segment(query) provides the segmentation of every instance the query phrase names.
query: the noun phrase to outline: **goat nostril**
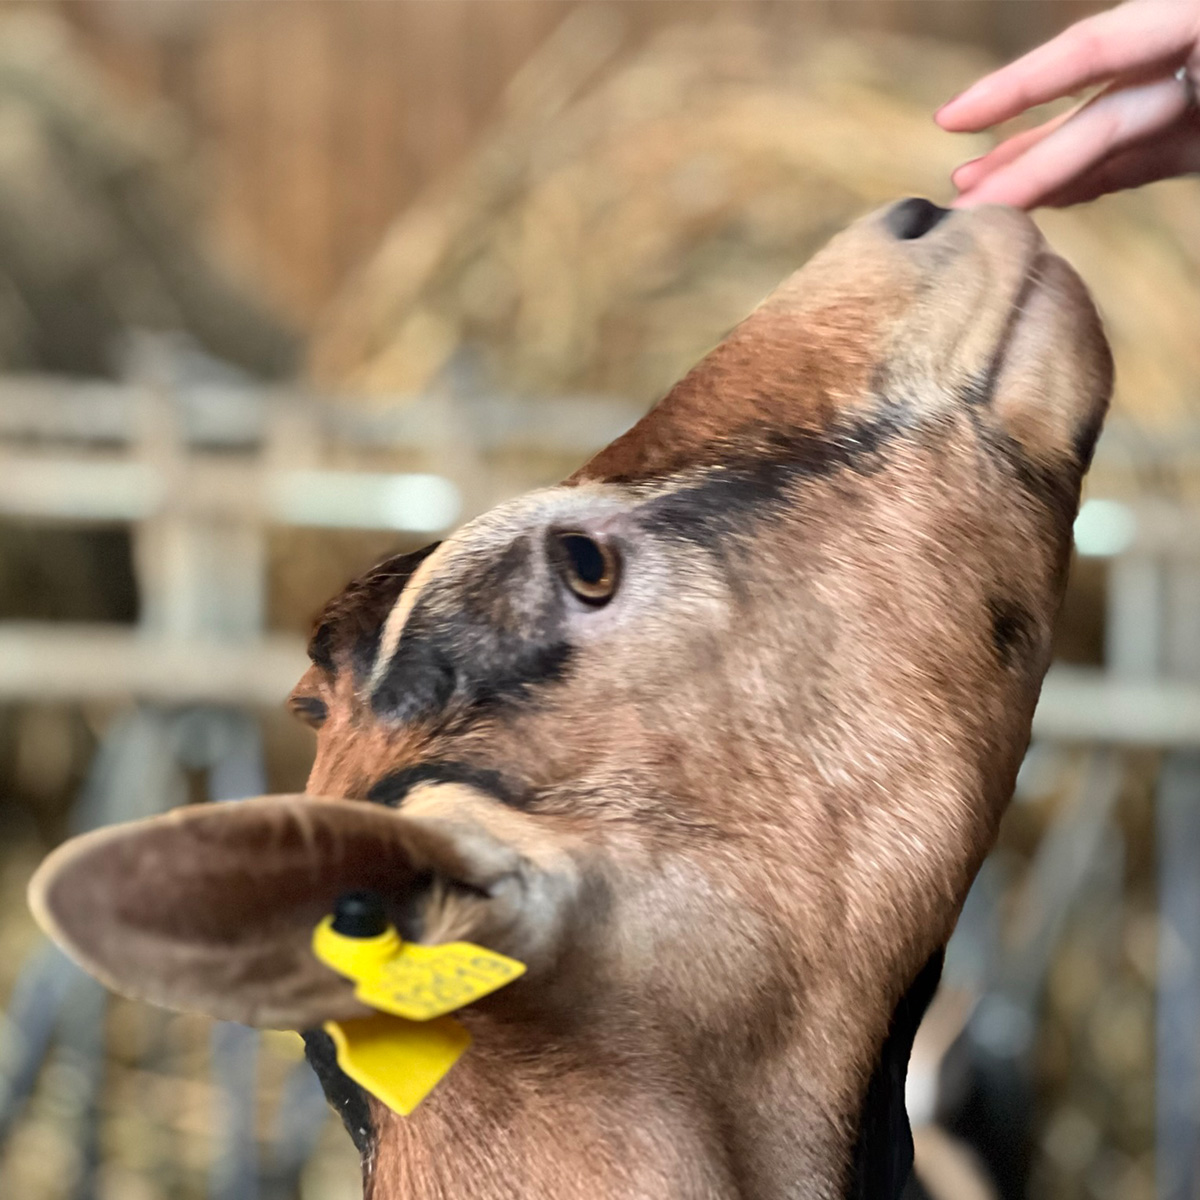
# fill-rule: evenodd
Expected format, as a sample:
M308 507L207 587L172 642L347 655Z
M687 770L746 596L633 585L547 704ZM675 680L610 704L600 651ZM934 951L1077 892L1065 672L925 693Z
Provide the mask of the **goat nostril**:
M367 939L382 935L388 930L388 921L382 900L376 893L364 890L347 892L338 897L334 907L332 926L333 931L347 937Z
M923 198L913 197L901 201L890 208L884 216L884 222L889 231L899 240L915 240L922 237L936 226L949 214L949 210L940 207Z

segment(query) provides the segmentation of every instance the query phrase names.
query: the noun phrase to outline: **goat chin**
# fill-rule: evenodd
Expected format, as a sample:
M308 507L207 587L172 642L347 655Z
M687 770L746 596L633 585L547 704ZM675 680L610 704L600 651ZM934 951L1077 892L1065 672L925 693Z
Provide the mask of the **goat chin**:
M348 983L313 959L310 932L345 888L371 888L409 940L466 939L525 962L526 975L461 1013L475 1045L410 1118L402 1120L340 1076L319 1036L308 1039L323 1080L361 1147L372 1200L406 1197L893 1198L905 1187L913 1155L902 1086L914 1033L937 983L942 950L1011 792L1049 654L1079 492L1112 384L1108 350L1086 290L1020 213L999 209L946 212L912 199L853 225L760 305L637 425L563 483L501 505L422 553L393 557L350 585L322 614L291 706L318 734L307 797L265 797L107 830L57 851L34 880L33 907L50 934L113 988L169 1006L301 1031L364 1011ZM932 1128L921 1129L917 1157L931 1190L973 1196L962 1154Z

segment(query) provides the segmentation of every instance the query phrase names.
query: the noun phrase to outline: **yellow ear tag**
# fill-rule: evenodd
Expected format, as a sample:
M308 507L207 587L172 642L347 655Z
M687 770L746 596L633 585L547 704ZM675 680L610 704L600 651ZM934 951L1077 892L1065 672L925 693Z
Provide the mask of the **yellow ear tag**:
M318 959L355 983L355 995L366 1004L381 1011L420 1022L440 1017L468 1005L514 980L526 971L523 963L465 941L428 946L402 942L390 925L385 933L367 938L347 936L333 930L333 917L325 917L314 932L313 951Z
M448 1016L428 1022L412 1022L383 1012L363 1018L342 1022L326 1022L324 1028L335 1044L338 1064L349 1077L397 1113L407 1117L446 1074L471 1043L470 1033L459 1022Z
M355 997L381 1011L369 1017L343 1022L327 1022L325 1028L334 1041L339 1065L346 1074L394 1110L407 1116L444 1076L471 1043L468 1031L446 1015L504 986L526 971L521 962L463 941L426 947L403 942L394 928L387 923L375 898L360 893L342 898L350 907L350 924L359 926L352 935L334 929L335 916L325 917L313 933L313 952L318 959L356 984Z

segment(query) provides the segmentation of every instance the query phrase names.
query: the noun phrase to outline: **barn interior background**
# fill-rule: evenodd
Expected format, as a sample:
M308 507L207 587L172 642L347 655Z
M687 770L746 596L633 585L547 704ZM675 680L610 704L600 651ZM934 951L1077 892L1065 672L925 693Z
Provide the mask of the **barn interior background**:
M303 665L303 636L317 607L350 576L397 546L414 547L506 495L559 477L624 426L783 275L856 214L897 195L948 196L948 170L974 147L935 130L931 110L991 64L1037 43L1097 5L1060 0L813 0L809 3L321 0L52 0L0 4L0 1005L0 1196L36 1200L339 1200L359 1195L355 1157L286 1035L260 1037L111 1001L40 946L22 899L32 865L68 831L185 802L302 788L312 742L279 705ZM1200 811L1200 496L1200 183L1184 180L1040 219L1096 291L1117 350L1119 395L1077 531L1079 558L1036 735L1002 839L965 912L940 998L915 1054L909 1095L926 1182L937 1196L1192 1200L1200 1177Z

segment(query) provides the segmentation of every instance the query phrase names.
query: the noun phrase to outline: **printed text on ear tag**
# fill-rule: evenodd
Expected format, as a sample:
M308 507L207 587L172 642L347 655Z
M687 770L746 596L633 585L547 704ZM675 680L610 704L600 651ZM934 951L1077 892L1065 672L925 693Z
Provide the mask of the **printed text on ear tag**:
M394 1111L407 1117L450 1069L471 1043L470 1035L460 1023L448 1017L417 1023L381 1012L361 1019L325 1023L325 1029L335 1043L338 1064L349 1077Z
M394 935L363 941L345 938L333 931L328 917L317 927L312 945L317 958L356 983L355 996L373 1008L414 1021L431 1021L472 1003L518 978L526 969L522 963L501 954L463 941L430 946L402 942Z
M356 992L359 999L377 1009L416 1021L427 1021L447 1014L474 1002L519 977L526 970L522 963L464 941L434 946L406 944L398 955L379 966L375 972L358 978Z

